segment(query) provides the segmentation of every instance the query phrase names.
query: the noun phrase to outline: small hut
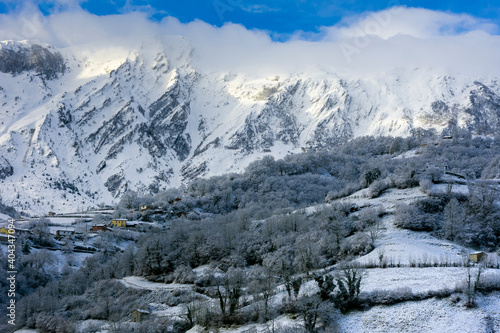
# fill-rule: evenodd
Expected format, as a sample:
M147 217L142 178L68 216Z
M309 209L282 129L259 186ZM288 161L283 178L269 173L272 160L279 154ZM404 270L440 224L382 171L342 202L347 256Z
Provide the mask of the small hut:
M485 252L479 251L481 252L476 252L470 253L470 261L476 263L481 262L486 260L488 256Z
M131 322L141 322L148 319L150 315L150 312L146 310L141 309L137 309L131 312Z

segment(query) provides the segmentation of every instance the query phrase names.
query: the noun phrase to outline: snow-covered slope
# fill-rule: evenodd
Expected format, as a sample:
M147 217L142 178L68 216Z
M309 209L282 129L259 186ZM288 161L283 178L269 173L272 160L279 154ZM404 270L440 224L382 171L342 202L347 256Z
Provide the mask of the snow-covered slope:
M496 80L465 76L458 73L439 74L427 68L396 69L367 76L339 74L325 70L297 73L277 73L270 69L266 75L246 72L216 71L204 68L201 55L184 37L168 36L161 39L80 45L59 50L32 42L1 42L0 59L9 59L8 66L0 66L0 174L2 187L0 195L6 203L30 212L45 213L50 210L69 211L103 202L109 203L128 189L153 191L179 185L197 177L240 171L250 162L267 154L279 157L302 150L323 148L363 135L408 135L412 129L420 127L442 129L452 122L483 135L500 131L500 87Z

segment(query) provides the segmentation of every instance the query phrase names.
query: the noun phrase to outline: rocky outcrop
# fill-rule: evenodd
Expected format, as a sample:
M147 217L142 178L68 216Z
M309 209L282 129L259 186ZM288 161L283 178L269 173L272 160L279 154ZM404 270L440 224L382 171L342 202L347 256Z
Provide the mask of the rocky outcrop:
M465 109L465 112L470 115L471 119L468 123L468 128L478 134L493 135L500 133L500 96L494 92L484 84L476 81L474 84L474 88L470 93L470 106Z
M14 171L13 167L10 164L5 158L0 156L0 179L5 179L8 177L13 175Z
M65 72L66 67L64 59L60 52L56 51L53 49L36 44L26 45L10 42L2 42L0 45L0 72L16 75L28 71L33 71L37 74L48 80L56 78Z

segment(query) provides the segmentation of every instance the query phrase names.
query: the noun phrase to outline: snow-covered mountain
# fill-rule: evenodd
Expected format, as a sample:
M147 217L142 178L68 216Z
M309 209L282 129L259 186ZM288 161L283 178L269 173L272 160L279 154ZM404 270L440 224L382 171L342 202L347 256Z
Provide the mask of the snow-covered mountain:
M34 42L0 42L0 166L1 196L5 202L23 210L38 213L70 211L104 202L109 203L129 188L141 191L157 190L179 185L197 177L242 171L251 161L268 154L280 157L305 150L327 148L355 137L366 135L406 136L415 128L434 128L441 130L453 122L478 134L492 134L500 132L500 86L496 80L451 73L443 74L428 68L399 68L365 76L337 74L333 71L320 69L306 72L279 73L269 69L267 75L229 70L225 72L204 68L198 60L204 56L183 37L166 37L159 41L141 42L132 47L98 44L77 46L60 49Z

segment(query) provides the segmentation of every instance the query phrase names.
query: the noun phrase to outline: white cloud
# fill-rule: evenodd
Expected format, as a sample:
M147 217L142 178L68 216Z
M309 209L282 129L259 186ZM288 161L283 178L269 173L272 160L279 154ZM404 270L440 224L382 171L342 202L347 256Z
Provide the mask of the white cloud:
M124 6L119 9L119 12L123 14L123 13L140 12L146 13L148 17L151 17L155 15L168 15L168 11L161 10L154 8L149 4L145 5L135 5L130 1L132 0L127 0Z
M498 33L498 26L486 20L476 18L466 14L456 14L419 8L393 7L382 11L365 13L359 16L348 18L336 26L322 28L323 39L328 40L336 40L350 38L355 38L360 36L369 35L375 36L386 39L399 35L406 35L418 38L430 38L442 36L453 36L472 31L483 31L489 33Z
M238 24L227 24L219 28L198 20L184 25L174 18L166 18L159 23L150 21L147 13L132 12L127 14L99 17L80 10L65 12L43 17L32 11L25 11L17 15L0 15L0 40L11 39L35 39L61 47L94 43L138 45L141 39L160 39L168 35L180 35L189 40L194 49L194 64L199 71L230 71L258 75L313 71L317 69L339 74L352 73L356 75L376 71L383 72L399 67L411 68L424 67L434 70L453 71L473 75L499 75L500 65L497 58L500 53L500 39L497 26L487 21L468 16L413 8L396 7L388 10L347 18L333 27L322 27L320 34L313 36L316 41L304 40L304 34L298 33L286 42L273 41L267 32L247 29Z

